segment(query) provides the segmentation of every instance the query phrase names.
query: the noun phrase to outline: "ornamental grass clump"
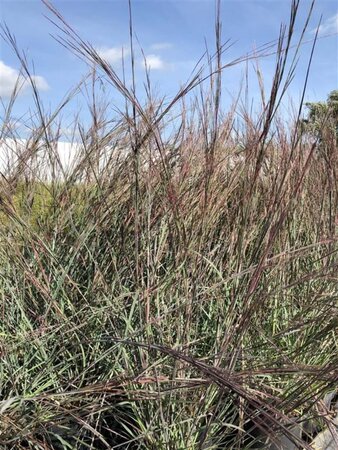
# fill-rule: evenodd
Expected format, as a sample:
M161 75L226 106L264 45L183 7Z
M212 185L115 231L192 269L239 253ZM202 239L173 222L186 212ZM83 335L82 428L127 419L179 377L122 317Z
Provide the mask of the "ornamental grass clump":
M278 111L293 76L308 18L298 43L293 36L300 1L292 1L290 24L282 26L278 42L224 65L221 58L226 48L221 44L219 12L217 17L215 54L197 65L191 77L173 98L153 98L149 76L145 100L140 101L134 80L130 89L106 61L69 26L54 6L45 1L61 44L88 63L91 71L53 114L46 114L31 77L39 122L23 145L1 177L0 268L0 441L2 449L109 449L172 450L275 448L309 448L314 437L333 423L329 404L322 399L337 388L337 255L338 155L335 139L325 143L330 152L319 151L324 145L301 128L301 103L295 116L287 118ZM251 115L239 96L228 112L222 109L222 74L229 66L264 56L275 51L276 65L270 93L262 91L261 112ZM89 129L77 122L77 152L70 166L63 165L55 150L60 112L79 92L88 93L93 114ZM110 107L99 100L103 78L107 88L115 89L125 101L126 110L112 119ZM2 26L2 34L20 59L23 73L29 78L29 67L8 27ZM13 103L9 101L0 136L17 137L9 125ZM131 56L133 62L133 26L130 20Z

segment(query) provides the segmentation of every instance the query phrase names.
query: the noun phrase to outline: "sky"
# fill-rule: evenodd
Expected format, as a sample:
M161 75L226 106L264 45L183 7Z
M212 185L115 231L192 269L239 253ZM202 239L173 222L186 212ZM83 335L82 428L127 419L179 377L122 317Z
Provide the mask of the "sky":
M171 98L188 78L195 65L208 47L211 54L215 46L215 0L132 0L132 9L134 33L136 79L138 94L142 99L145 76L145 63L149 70L154 93ZM0 0L0 23L6 25L15 37L19 49L25 53L46 111L52 111L69 91L88 73L89 67L54 39L59 30L45 17L53 17L40 0ZM83 39L90 42L111 65L122 77L121 48L127 60L129 55L129 13L127 0L53 0L53 4ZM325 100L330 91L338 88L338 0L317 0L308 28L300 54L296 75L288 95L297 103L301 95L312 43L320 18L322 18L305 100L312 101ZM250 52L259 47L278 38L280 24L288 22L291 1L287 0L223 0L221 4L222 42L230 40L231 46L223 55L223 62L227 63ZM7 42L0 38L0 120L13 88L20 66L17 56ZM245 63L225 70L223 76L223 105L228 106L237 94L244 73ZM26 81L22 87L13 111L19 123L23 123L34 109L31 89ZM87 121L86 96L80 92L68 109L65 119L70 124L78 110ZM275 62L275 55L260 59L260 65L267 88L270 86ZM301 32L311 1L302 0L296 25L296 35ZM107 89L102 93L120 108L122 98L113 89ZM249 95L253 100L260 94L256 79L249 77ZM126 63L126 82L131 83L130 68Z

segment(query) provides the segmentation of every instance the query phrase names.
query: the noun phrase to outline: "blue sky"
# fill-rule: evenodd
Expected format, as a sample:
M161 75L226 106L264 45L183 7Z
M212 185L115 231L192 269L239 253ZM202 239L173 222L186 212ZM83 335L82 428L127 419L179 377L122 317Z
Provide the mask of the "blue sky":
M154 90L161 95L172 96L188 77L195 64L204 51L206 42L211 51L214 47L215 0L134 0L132 4L135 35L143 49L150 72ZM43 15L49 13L40 0L0 0L0 22L6 23L16 38L19 47L27 53L29 62L34 62L36 82L46 109L53 109L63 97L88 71L88 67L53 39L56 29ZM121 47L128 57L128 0L55 0L53 4L76 30L83 39L90 41L113 66L121 74ZM233 45L224 55L224 63L252 51L254 46L258 47L277 38L281 22L287 23L291 3L287 0L224 0L222 4L222 40L232 39ZM325 99L328 93L338 87L338 5L336 0L317 0L306 38L311 41L321 14L323 18L306 96L307 100ZM17 71L20 67L16 57L8 45L0 40L0 95L2 102L6 102ZM239 66L224 72L223 84L224 92L223 101L226 106L238 90L244 67ZM297 102L300 96L311 44L303 44L296 78L288 94ZM24 117L33 104L29 88L24 86L15 106L16 117ZM144 60L138 44L136 42L136 78L141 93L144 77ZM273 55L260 61L267 88L271 80L275 59ZM300 32L306 16L310 1L302 0L296 30ZM81 106L85 112L85 98L80 95L72 105L69 117ZM252 79L249 86L249 96L254 99L258 94L258 84ZM113 92L108 97L114 102L119 102L118 95Z

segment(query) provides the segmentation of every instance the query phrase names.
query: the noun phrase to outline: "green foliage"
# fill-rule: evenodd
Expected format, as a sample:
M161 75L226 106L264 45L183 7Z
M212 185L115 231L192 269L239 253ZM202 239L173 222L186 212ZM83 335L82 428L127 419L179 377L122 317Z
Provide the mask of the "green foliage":
M332 136L334 136L338 142L338 90L334 90L329 94L326 102L311 102L305 104L308 109L308 117L303 122L306 130L316 136L322 141L324 133L328 133Z
M64 209L71 208L73 218L81 216L85 207L88 206L88 198L92 198L95 194L96 190L95 186L80 184L74 185L69 190L65 184L60 182L56 184L44 183L34 181L30 183L19 182L9 196L5 196L4 203L11 208L15 219L23 222L30 226L32 230L37 231L43 229L47 230L56 226L58 221L57 218L60 211L60 206ZM0 224L8 228L12 227L13 215L8 215L4 211L0 211Z

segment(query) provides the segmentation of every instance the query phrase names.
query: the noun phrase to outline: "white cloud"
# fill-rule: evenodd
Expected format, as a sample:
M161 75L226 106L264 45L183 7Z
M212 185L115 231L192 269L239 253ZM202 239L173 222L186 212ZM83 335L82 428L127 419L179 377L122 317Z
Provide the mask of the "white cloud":
M318 35L323 35L327 34L338 33L338 11L336 14L330 17L326 20L317 28L311 31L314 35L316 33L318 28Z
M97 50L100 57L107 61L108 63L113 64L114 64L122 62L122 57L126 57L130 54L130 50L123 47L102 47Z
M159 43L155 43L150 46L151 49L156 50L163 50L168 49L173 47L174 46L170 43L166 42L161 42Z
M37 76L32 76L32 78L37 89L43 91L45 91L49 89L49 86L46 80L42 76L36 75Z
M0 62L0 96L7 97L9 97L13 91L15 84L17 80L18 74L16 70L6 65L1 61Z
M25 92L30 86L30 81L22 77L17 70L7 65L2 61L0 59L0 97L10 97L13 92L19 76L20 80L19 84L21 93ZM49 89L48 82L41 76L37 75L33 75L32 79L37 89L44 91Z
M142 62L144 68L156 70L161 70L165 68L167 66L166 65L163 60L159 56L152 54L151 55L145 56L145 57Z

